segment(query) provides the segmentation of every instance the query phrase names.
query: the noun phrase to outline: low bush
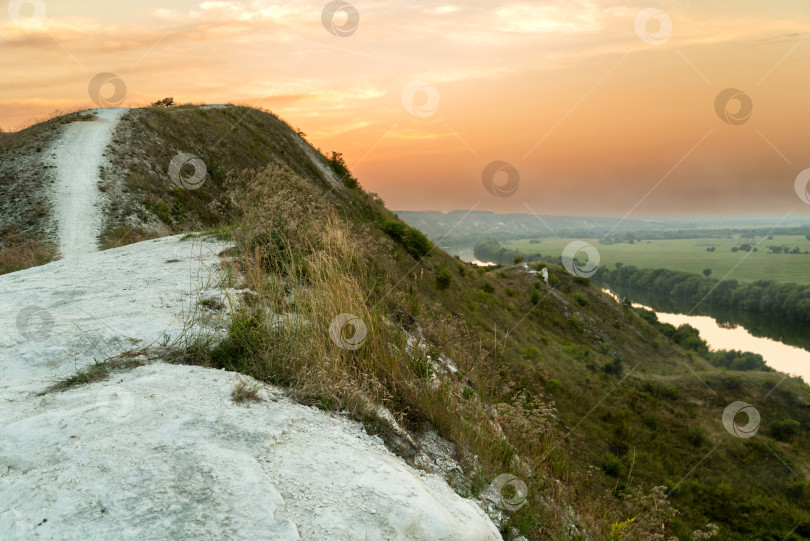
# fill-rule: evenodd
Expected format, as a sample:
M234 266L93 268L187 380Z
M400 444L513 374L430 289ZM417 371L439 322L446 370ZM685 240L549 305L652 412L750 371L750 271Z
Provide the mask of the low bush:
M800 424L797 420L790 419L773 421L770 426L773 437L781 441L786 441L790 439L799 432Z
M452 282L452 276L447 268L440 266L438 275L436 278L436 285L439 290L444 290L448 289Z
M621 467L621 462L619 458L614 455L608 455L602 462L601 466L604 472L608 475L612 477L618 477L620 473Z
M384 233L385 233L403 247L407 253L416 259L420 259L428 254L432 249L432 244L424 234L400 221L392 220L388 220L383 223L381 227Z

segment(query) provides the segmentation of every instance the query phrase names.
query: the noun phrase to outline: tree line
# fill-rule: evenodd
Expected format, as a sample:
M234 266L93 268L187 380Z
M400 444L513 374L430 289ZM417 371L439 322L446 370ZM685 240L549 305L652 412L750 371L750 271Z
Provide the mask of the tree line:
M537 261L542 260L542 255L538 253L525 254L518 250L506 248L496 240L488 240L479 242L474 245L474 256L479 260L485 262L491 262L503 265L509 265L519 263L525 261Z
M695 304L700 303L770 316L798 322L810 322L810 286L791 283L778 283L770 281L759 281L748 283L740 283L736 280L719 280L690 273L665 269L639 269L634 266L624 266L617 264L613 270L604 267L599 270L596 279L611 284L655 295L663 295L678 301Z

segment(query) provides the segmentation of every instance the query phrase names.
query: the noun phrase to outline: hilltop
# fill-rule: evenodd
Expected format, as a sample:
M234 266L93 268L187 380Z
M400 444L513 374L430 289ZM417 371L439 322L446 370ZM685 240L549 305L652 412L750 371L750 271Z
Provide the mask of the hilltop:
M122 351L98 356L102 381L137 381L141 393L155 371L185 369L203 379L207 374L238 373L296 402L351 417L410 466L439 474L456 493L486 510L505 538L554 539L600 539L707 538L717 527L717 539L800 539L808 537L807 432L785 427L810 423L808 387L779 373L718 369L698 354L699 344L670 338L654 322L600 292L590 281L549 262L479 269L445 253L390 212L379 198L362 190L338 153L324 155L287 124L266 111L235 106L134 109L125 113L114 130L99 182L102 221L97 247L114 249L88 256L113 258L155 241L133 243L154 237L202 231L207 241L226 243L211 264L222 272L211 282L223 295L199 299L218 316L201 309L184 312L180 336L148 347L142 364L120 363ZM3 186L24 181L38 188L3 213L5 229L53 247L57 228L53 207L42 202L43 181L4 172ZM56 119L17 134L3 134L3 157L13 155L19 171L36 166L36 145L47 145L69 119ZM723 411L737 400L754 405L762 421L756 436L743 439L723 425ZM170 166L179 154L192 166L181 177L171 178ZM90 381L86 361L68 380ZM65 385L65 373L51 382L58 390ZM225 381L211 376L214 386L225 392ZM22 273L11 273L2 282L10 285ZM201 161L206 174L193 183ZM5 236L1 251L14 249ZM277 458L295 466L294 456ZM239 437L250 440L252 427Z

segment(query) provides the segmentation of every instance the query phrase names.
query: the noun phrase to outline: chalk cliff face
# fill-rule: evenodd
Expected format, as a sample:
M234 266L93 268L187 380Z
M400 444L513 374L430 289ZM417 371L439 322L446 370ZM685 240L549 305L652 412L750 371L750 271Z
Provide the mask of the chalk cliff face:
M114 374L110 379L43 394L44 389L96 361L152 345L180 333L189 314L202 296L215 295L221 243L167 237L106 251L82 255L0 277L2 335L0 341L0 537L6 539L368 539L500 540L497 530L476 504L455 494L442 478L413 469L354 421L292 402L279 389L263 386L258 402L235 403L230 395L237 382L235 373L166 363L143 355L139 368Z

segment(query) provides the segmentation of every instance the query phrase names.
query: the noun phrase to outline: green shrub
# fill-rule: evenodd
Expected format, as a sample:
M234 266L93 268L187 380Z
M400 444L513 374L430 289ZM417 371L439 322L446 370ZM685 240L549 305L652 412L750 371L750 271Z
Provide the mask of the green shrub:
M802 480L796 481L790 483L785 486L785 493L789 498L797 499L803 496L805 492L806 488L806 482Z
M602 462L601 466L604 472L608 475L614 477L618 477L621 469L621 463L619 458L614 455L608 455Z
M785 441L790 439L798 433L801 424L798 421L790 419L773 421L770 425L771 433L776 440Z
M623 373L624 367L621 357L617 355L611 362L603 366L602 370L607 374L619 376Z
M671 400L677 400L679 396L679 392L678 389L672 386L663 386L660 390L660 395L664 398Z
M563 351L577 360L585 360L590 358L590 349L584 345L574 344L563 346Z
M424 234L417 230L412 228L408 228L402 238L402 245L410 255L417 259L424 257L431 251L432 245L428 238Z
M338 152L332 151L329 159L329 164L334 172L339 176L346 187L351 188L358 188L358 182L349 169L342 154Z
M436 285L439 290L446 290L451 285L452 281L452 276L447 268L440 266L439 269L439 273L436 279Z
M541 352L535 345L529 344L522 350L522 354L524 358L531 360L535 360L539 358Z
M386 220L381 226L382 231L399 243L401 240L403 235L408 228L408 227L404 222L393 220Z
M698 427L693 427L695 428L689 429L685 434L685 440L695 447L700 447L704 443L706 439L706 435L702 429Z
M405 249L407 253L416 259L419 259L427 255L432 250L432 244L424 234L400 221L392 220L388 220L383 223L381 227L382 231L388 235Z
M542 297L539 290L535 289L534 288L530 296L530 300L533 305L536 305L541 301Z
M733 390L739 390L742 386L742 380L739 376L733 375L729 375L722 378L721 377L721 381L726 389Z
M575 292L570 295L572 299L574 299L580 306L585 307L589 307L589 301L587 297L581 292Z
M495 292L494 286L493 286L489 283L485 283L482 288L482 292L483 291L490 294Z

